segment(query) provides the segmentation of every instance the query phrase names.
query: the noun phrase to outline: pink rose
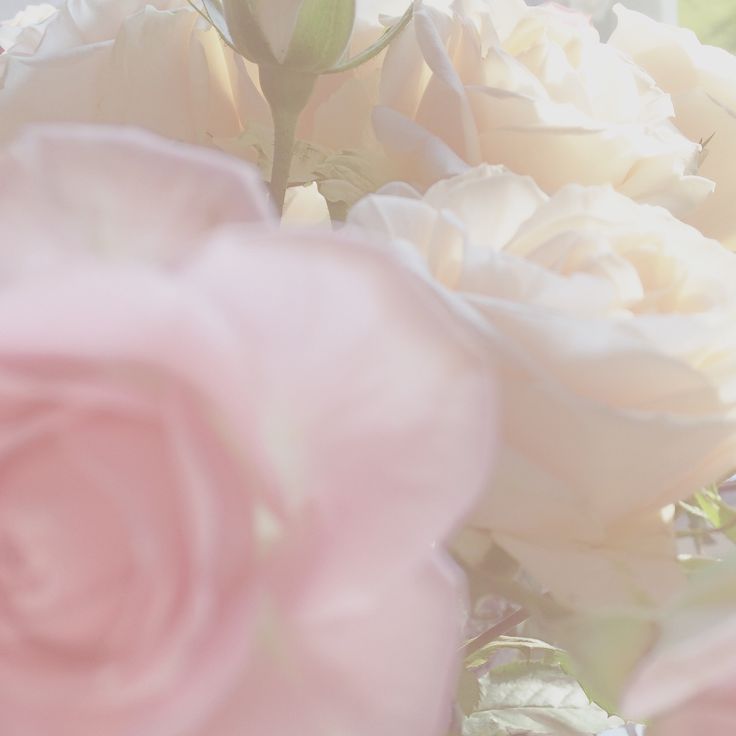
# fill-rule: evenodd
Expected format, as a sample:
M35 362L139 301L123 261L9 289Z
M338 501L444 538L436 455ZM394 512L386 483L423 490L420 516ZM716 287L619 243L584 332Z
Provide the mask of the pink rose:
M647 736L689 736L700 733L709 736L732 736L736 720L736 558L732 554L693 576L685 593L664 611L656 625L656 636L630 678L623 693L622 708L628 713L648 722Z
M285 232L275 227L255 174L213 153L164 142L137 131L49 128L27 134L0 158L0 217L4 226L0 256L0 720L3 736L229 736L256 735L442 736L447 723L458 645L460 588L456 573L433 543L444 538L468 510L487 474L492 422L486 373L456 322L426 286L374 249L341 234Z

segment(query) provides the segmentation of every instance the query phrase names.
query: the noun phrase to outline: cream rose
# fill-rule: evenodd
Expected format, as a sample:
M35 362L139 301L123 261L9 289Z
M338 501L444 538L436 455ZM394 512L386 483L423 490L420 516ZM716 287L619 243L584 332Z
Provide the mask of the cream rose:
M174 736L446 734L460 641L462 580L441 550L442 541L472 505L488 474L494 419L490 386L481 356L431 289L367 243L342 234L279 230L254 171L212 151L181 146L137 131L83 128L29 132L0 156L0 213L4 237L0 257L0 719L2 733L20 736Z
M0 58L0 141L7 141L26 123L44 121L129 124L144 127L167 137L207 145L213 138L238 136L247 120L269 121L267 106L249 78L242 60L223 44L216 32L183 0L68 0L56 10L49 9L40 19L32 9L0 25L0 38L12 40Z
M736 158L736 57L722 49L702 45L691 31L656 22L645 16L618 5L616 9L619 23L609 43L628 54L652 76L658 85L672 96L676 115L675 123L682 133L695 142L707 142L704 160L700 168L701 173L716 183L715 192L687 216L687 220L709 236L719 240L731 249L736 249L736 172L734 164Z
M498 372L502 405L502 446L497 477L470 522L482 539L501 544L560 599L573 606L656 602L681 584L672 532L659 510L727 474L736 464L736 257L660 208L637 204L609 188L564 187L550 199L530 180L497 168L480 167L431 187L423 197L403 183L360 201L350 214L350 223L376 230L413 245L408 254L442 287L451 303L475 324Z
M261 92L257 66L235 54L186 0L68 0L56 10L51 5L35 6L0 24L0 47L6 50L0 57L0 141L8 140L26 123L54 121L127 124L144 127L171 138L215 147L258 164L267 179L271 174L273 131L269 108ZM378 101L381 64L386 52L368 63L342 73L321 76L299 122L297 134L299 141L290 183L295 186L317 181L331 202L350 203L394 178L391 165L372 131L371 112ZM409 4L360 4L348 53L351 57L368 47L397 19ZM321 219L327 206L321 197L308 218Z
M686 210L712 190L709 183L695 175L700 147L680 134L672 124L673 109L669 97L656 87L650 77L615 49L600 42L597 34L582 15L554 6L527 7L522 0L471 0L453 4L452 10L426 6L417 9L411 32L404 34L389 51L383 70L380 107L373 113L377 133L389 152L402 164L400 178L423 187L453 173L459 173L468 164L504 164L517 173L531 175L544 190L551 193L568 183L608 184L639 201L663 205L674 211Z

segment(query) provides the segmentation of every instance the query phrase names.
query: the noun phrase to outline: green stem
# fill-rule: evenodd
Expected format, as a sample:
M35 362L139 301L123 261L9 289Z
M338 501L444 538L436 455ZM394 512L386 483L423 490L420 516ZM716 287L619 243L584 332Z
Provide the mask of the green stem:
M271 197L280 217L283 213L286 191L288 187L291 164L294 152L296 129L299 115L288 112L283 112L274 111L274 153L270 184Z
M274 128L274 151L270 185L273 201L279 215L283 214L284 203L295 145L296 129L299 118L313 91L317 75L303 72L281 66L262 64L259 68L261 87L271 109Z

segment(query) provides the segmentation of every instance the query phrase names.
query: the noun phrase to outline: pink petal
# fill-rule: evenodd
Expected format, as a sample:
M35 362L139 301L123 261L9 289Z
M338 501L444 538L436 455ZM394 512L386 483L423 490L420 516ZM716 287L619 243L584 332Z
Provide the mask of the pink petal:
M393 584L374 589L372 598L340 615L292 619L269 618L262 623L271 629L274 650L262 652L218 719L201 731L201 736L241 736L244 731L272 736L342 734L354 736L405 736L413 733L440 736L447 731L458 663L462 593L454 571L441 556L418 565Z
M341 590L350 592L350 579L397 569L425 552L430 543L444 537L470 508L488 475L494 427L489 376L467 333L430 288L376 251L342 236L307 233L246 238L235 230L222 237L221 248L212 248L190 275L233 318L247 355L258 356L256 391L251 394L258 416L263 451L274 471L273 481L284 515L306 514L319 534L320 578L328 581L337 573Z
M181 259L205 233L224 223L269 222L273 215L256 172L223 155L170 142L139 130L60 125L34 128L19 138L0 159L0 220L3 224L4 249L0 253L0 279L19 267L19 263L39 265L78 255L90 254L123 260L140 257L168 261Z

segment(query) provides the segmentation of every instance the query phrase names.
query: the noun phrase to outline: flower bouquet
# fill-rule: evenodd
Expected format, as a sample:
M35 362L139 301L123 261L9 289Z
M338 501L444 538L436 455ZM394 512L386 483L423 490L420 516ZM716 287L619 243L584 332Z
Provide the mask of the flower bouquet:
M736 718L736 417L736 58L683 30L617 5L614 35L603 43L588 14L550 3L491 0L62 0L27 6L0 21L0 736L499 736L556 735L733 736Z

